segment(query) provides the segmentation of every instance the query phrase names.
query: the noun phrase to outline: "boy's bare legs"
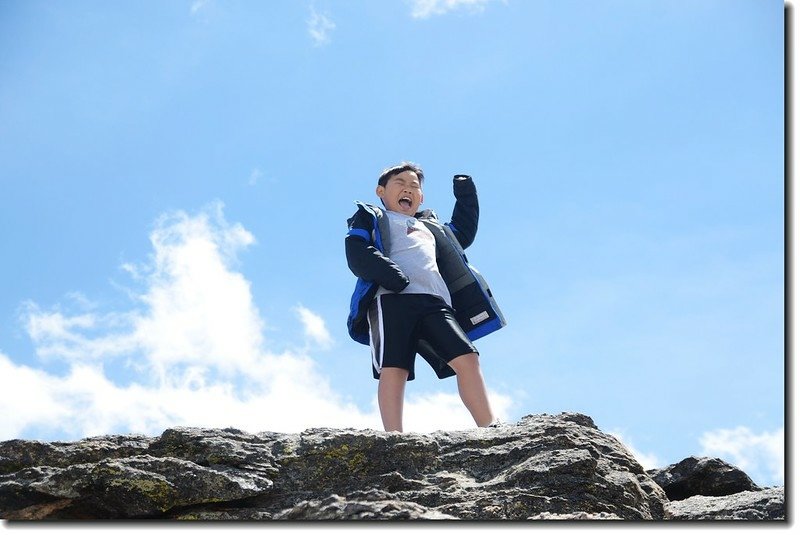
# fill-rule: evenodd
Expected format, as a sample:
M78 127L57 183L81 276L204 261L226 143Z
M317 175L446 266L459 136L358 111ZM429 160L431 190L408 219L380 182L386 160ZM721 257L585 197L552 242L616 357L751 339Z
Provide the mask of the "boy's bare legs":
M478 354L470 353L455 358L448 363L457 375L457 381L459 394L464 404L469 411L478 426L485 427L492 423L495 419L490 406L481 370L480 370Z
M398 431L402 432L402 423L404 392L405 387L409 373L409 371L401 368L391 367L382 367L380 374L378 389L378 402L382 420L385 431Z

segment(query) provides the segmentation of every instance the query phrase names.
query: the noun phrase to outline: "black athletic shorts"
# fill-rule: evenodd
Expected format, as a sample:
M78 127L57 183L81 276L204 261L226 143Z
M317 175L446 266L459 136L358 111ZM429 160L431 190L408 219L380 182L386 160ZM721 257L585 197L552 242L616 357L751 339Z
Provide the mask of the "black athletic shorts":
M402 294L393 293L378 296L371 305L368 314L373 373L374 379L379 379L381 368L386 367L395 367L409 370L409 381L414 379L414 365L418 341L424 338L446 363L462 355L478 352L457 322L453 309L439 297L427 294Z

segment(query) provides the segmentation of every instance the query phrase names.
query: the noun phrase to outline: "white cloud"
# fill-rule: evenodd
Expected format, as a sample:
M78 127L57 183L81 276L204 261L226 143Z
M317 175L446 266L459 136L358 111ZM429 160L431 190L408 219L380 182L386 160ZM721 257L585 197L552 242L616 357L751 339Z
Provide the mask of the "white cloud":
M92 331L102 330L107 331L112 330L122 323L128 323L131 316L123 317L117 314L99 315L95 313L87 313L69 316L58 310L44 311L34 302L26 302L24 308L25 326L30 337L35 344L37 356L46 360L92 361L122 354L133 349L133 339L118 334L104 335L93 334Z
M238 253L256 241L242 226L226 222L219 203L194 216L179 211L159 218L150 237L154 252L144 265L125 264L124 268L144 285L131 310L102 314L95 311L70 315L55 306L51 311L29 302L23 313L27 330L45 364L59 359L70 370L63 376L15 364L7 357L2 358L4 392L17 392L15 385L25 385L18 395L3 397L25 406L26 410L8 409L0 433L6 439L32 429L66 433L73 437L110 432L137 432L156 433L171 425L233 426L253 431L266 430L296 431L312 426L376 427L380 420L342 400L316 368L313 359L303 353L274 353L267 348L263 333L266 325L253 301L249 281L233 268ZM321 317L304 307L300 315L308 335L319 345L333 343ZM115 383L105 368L122 365L126 376L125 385ZM46 393L33 399L30 393Z
M7 355L0 353L0 410L0 440L20 437L23 430L34 424L39 426L52 427L57 426L61 420L69 418L68 408L58 401L56 388L60 380L45 373L26 366L16 366Z
M446 13L458 10L466 10L473 13L482 12L487 4L494 0L411 0L412 10L411 14L413 18L425 19L433 16L446 14Z
M424 433L439 430L458 430L475 428L475 424L470 414L463 404L457 393L448 393L436 392L412 395L405 401L403 413L404 431ZM510 397L488 389L487 393L492 410L496 418L502 421L508 421L508 415L513 403ZM455 378L451 383L455 389Z
M382 428L376 406L364 411L334 390L309 353L310 348L329 348L334 341L322 317L301 304L295 308L306 337L306 349L275 352L263 335L267 325L253 299L249 281L235 269L238 253L256 241L241 225L226 222L219 203L193 216L180 211L159 218L150 237L154 251L147 262L122 266L142 288L129 291L132 301L131 309L101 313L96 307L70 314L59 305L47 309L33 302L23 308L23 320L39 357L38 366L17 364L7 355L0 354L0 440L34 435L46 439L74 439L98 434L135 432L154 435L171 426L235 427L252 432L265 431L297 432L310 427ZM422 395L408 399L406 420L414 430L450 429L475 426L455 393ZM510 398L492 392L494 407L501 419L506 416Z
M252 300L249 283L241 274L231 270L230 264L234 262L237 252L255 242L254 237L240 225L228 225L222 216L221 206L217 205L210 211L191 218L183 212L162 217L151 235L151 241L155 250L147 291L140 299L147 307L147 314L136 317L134 335L150 362L160 369L181 363L204 364L228 372L246 368L258 359L263 340L262 334L263 326L259 313Z
M306 337L317 345L322 348L330 348L333 344L333 340L326 326L323 318L300 304L294 309L303 324Z
M703 448L702 455L721 458L744 471L759 485L782 485L784 481L784 429L780 428L772 433L768 432L758 434L746 427L740 426L733 429L718 429L704 433L699 441Z
M335 23L330 18L324 14L318 13L312 5L311 10L311 15L307 22L307 26L309 34L314 42L315 46L322 46L330 43L330 34L336 27Z

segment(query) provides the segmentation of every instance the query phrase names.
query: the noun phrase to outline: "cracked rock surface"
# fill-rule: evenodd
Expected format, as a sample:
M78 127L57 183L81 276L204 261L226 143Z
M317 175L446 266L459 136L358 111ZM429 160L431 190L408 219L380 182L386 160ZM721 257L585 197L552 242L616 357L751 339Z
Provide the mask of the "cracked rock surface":
M95 437L73 442L8 441L0 443L0 517L10 520L61 519L327 520L535 520L539 519L656 520L688 517L683 509L669 502L668 496L616 438L599 430L588 416L573 412L554 415L529 415L513 425L461 431L442 431L425 434L319 428L293 434L267 432L252 434L233 429L170 428L157 438L137 435ZM748 508L783 509L782 488L779 493ZM697 508L713 518L715 509L703 502ZM748 514L741 518L776 518L775 514Z

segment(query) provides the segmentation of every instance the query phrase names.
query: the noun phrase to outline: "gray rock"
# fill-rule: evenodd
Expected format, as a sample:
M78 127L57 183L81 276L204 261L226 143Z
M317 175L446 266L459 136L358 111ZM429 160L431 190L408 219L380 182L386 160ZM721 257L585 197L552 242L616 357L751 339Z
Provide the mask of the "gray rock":
M695 495L712 496L723 496L746 491L756 491L761 489L743 471L717 458L699 457L688 457L680 462L661 469L647 471L653 480L662 487L670 500L682 500Z
M624 520L612 513L591 513L581 512L579 513L563 514L541 513L528 518L528 520L566 520L570 521L579 520Z
M425 435L358 431L309 430L285 446L289 454L284 458L281 476L275 487L294 486L326 496L332 493L344 496L366 489L379 489L390 493L397 500L416 503L454 517L466 519L525 519L541 511L568 513L582 511L615 513L622 518L662 518L665 498L662 490L650 480L629 452L613 437L600 432L587 416L563 413L557 416L540 415L523 418L517 425L455 432L438 432Z
M122 458L127 456L140 454L146 451L148 446L156 439L139 435L110 435L99 437L88 438L73 442L43 442L28 440L12 440L2 443L0 450L0 474L7 474L26 467L37 466L66 467L74 464L96 462L107 459Z
M346 499L337 495L333 495L323 500L317 500L303 501L290 509L280 512L273 518L277 520L458 520L458 518L438 512L412 502L408 502L391 499L364 500L360 499Z
M173 508L192 504L234 501L265 493L272 487L272 482L256 473L229 468L218 470L200 466L190 461L172 458L157 458L146 454L122 459L102 460L96 463L76 464L66 468L36 467L26 473L29 496L40 496L68 500L79 517L120 518L155 517ZM4 489L9 477L4 476L0 489ZM6 493L0 491L0 498ZM35 474L40 477L30 477Z
M523 417L516 425L461 431L442 431L426 434L344 429L312 429L296 434L263 433L249 434L233 429L173 428L156 437L99 437L71 443L43 443L19 440L0 443L0 517L11 519L106 519L129 518L234 520L406 519L410 520L457 519L574 520L667 519L667 496L616 438L600 431L587 415L564 413Z
M721 497L693 496L684 500L670 502L666 507L670 519L677 520L785 520L785 503L783 487L776 487L755 491L746 491Z

